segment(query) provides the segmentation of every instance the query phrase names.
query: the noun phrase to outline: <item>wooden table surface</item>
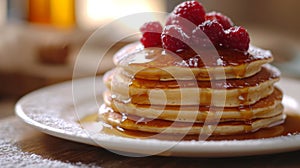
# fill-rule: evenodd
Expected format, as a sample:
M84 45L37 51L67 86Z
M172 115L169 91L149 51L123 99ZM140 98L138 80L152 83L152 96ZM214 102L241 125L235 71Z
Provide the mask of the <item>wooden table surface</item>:
M15 116L11 116L0 120L0 168L13 167L80 167L120 167L125 168L130 167L221 167L225 166L236 167L300 167L300 151L279 154L247 157L223 158L189 158L167 157L156 156L144 157L127 157L118 155L101 148L73 142L54 137L41 133L25 124Z

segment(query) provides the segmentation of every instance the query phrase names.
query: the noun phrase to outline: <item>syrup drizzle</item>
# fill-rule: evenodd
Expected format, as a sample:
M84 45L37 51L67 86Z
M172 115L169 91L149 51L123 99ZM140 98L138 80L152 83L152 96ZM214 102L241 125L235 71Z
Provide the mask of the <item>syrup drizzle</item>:
M247 78L242 79L244 80L232 79L223 80L205 81L201 81L187 80L183 81L179 80L164 81L154 80L149 80L137 78L132 78L131 80L130 86L140 88L146 88L150 89L159 88L165 89L163 88L191 88L195 87L202 88L225 89L227 89L246 88L243 91L244 95L248 93L247 87L256 86L263 83L267 81L277 81L279 78L280 74L278 70L270 66L265 66L257 74ZM245 95L244 98L247 98L247 95Z
M288 111L290 112L285 112L287 115L285 122L283 124L269 128L261 129L255 132L246 133L244 134L232 135L212 136L208 137L207 141L234 140L249 140L269 138L277 137L282 136L289 136L293 135L300 134L300 114L297 114L297 112L292 112ZM199 140L199 135L188 135L184 136L175 134L159 134L149 133L138 131L126 130L119 127L115 127L105 124L103 128L98 131L110 135L115 135L129 138L133 138L146 139L153 138L161 140L178 140L178 137L182 137L179 139L185 141L195 140ZM99 124L104 124L98 122L98 114L94 113L83 118L78 122L83 125L91 125L96 123ZM90 129L90 128L84 127Z
M243 66L242 68L238 68L239 70L233 73L237 77L244 77L246 70L243 64L251 62L255 60L269 60L272 56L270 52L262 50L252 47L247 53L230 50L219 50L217 54L207 52L203 52L206 60L198 59L196 54L193 58L189 56L196 53L190 53L188 50L178 57L166 52L161 49L144 49L133 53L134 49L126 55L127 54L118 54L115 57L115 61L116 65L126 66L133 65L143 65L143 67L153 68L157 68L169 66L178 66L194 68L224 66ZM300 116L295 113L287 113L287 117L285 123L269 128L261 129L255 132L238 135L215 136L211 136L206 140L234 140L257 139L268 138L280 136L287 136L300 133ZM133 131L120 128L120 127L107 126L102 130L98 130L108 134L134 138L154 138L164 140L178 140L178 137L182 137L182 135L170 134L156 134L137 131ZM144 80L138 81L138 78L133 78L131 85L139 85L143 86L148 85L147 88L149 88L149 82ZM250 85L249 82L240 84L236 80L232 83L226 83L226 90L234 85L241 86L246 86ZM240 100L242 105L245 100L247 102L248 92L247 88L241 92ZM199 140L199 135L187 135L181 140ZM277 72L269 76L263 74L264 77L269 79L263 79L266 80L277 79L279 75ZM89 118L88 122L97 122L98 118L96 113L95 118L91 117ZM252 130L251 125L245 124L245 130ZM151 83L153 88L157 88L160 83ZM257 85L259 77L254 79L254 85ZM252 114L245 114L245 118L251 117ZM211 87L210 81L209 86L199 85L201 86L206 88ZM212 95L201 95L201 97L209 97ZM79 122L86 122L87 118L85 118ZM176 82L175 84L169 82L171 86L176 86ZM188 56L187 60L183 56ZM244 80L239 80L239 82L244 82ZM132 97L133 102L136 97ZM160 86L166 86L165 83Z
M127 65L133 64L137 65L142 64L145 66L151 67L155 64L155 67L162 67L175 65L175 66L195 68L207 67L228 66L238 66L243 64L252 62L258 60L266 60L272 58L272 54L267 50L263 50L250 45L248 52L242 52L234 50L226 49L213 50L201 51L200 53L196 53L192 50L186 50L182 52L176 54L169 52L167 52L161 48L153 48L135 49L140 45L136 44L133 44L123 48L120 52L116 54L114 58L114 62L118 65L129 66ZM236 74L242 76L243 72L240 71ZM198 56L201 55L201 57Z

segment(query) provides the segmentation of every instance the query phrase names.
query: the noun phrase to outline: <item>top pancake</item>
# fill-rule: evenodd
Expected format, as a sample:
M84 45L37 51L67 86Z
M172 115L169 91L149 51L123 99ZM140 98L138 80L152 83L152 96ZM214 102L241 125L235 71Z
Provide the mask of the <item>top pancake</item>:
M176 79L177 80L207 80L224 79L243 78L251 76L255 74L261 70L261 65L272 62L273 58L271 52L251 46L247 53L231 50L221 49L217 51L211 50L203 51L200 53L195 53L191 51L187 51L176 55L175 53L167 52L161 48L144 48L138 43L135 43L128 45L115 54L114 59L114 63L136 78L151 80L160 80L167 81ZM188 56L186 55L195 55L194 57L186 59L182 59Z

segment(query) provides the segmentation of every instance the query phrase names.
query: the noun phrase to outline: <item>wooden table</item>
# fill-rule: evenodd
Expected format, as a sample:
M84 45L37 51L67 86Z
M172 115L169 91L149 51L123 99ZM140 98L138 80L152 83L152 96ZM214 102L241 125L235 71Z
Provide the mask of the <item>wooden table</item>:
M125 168L130 167L222 167L226 166L235 167L300 167L300 151L272 155L254 156L249 157L227 158L189 158L167 157L153 156L149 157L133 158L118 155L101 148L73 142L50 136L39 132L25 124L15 116L11 116L0 120L0 167L4 168L9 167L54 167L120 167Z

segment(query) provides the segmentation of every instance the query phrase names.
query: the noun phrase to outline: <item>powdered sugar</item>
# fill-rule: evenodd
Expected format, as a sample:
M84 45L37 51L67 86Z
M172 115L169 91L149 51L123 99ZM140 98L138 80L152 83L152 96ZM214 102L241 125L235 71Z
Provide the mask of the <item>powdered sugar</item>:
M2 168L10 167L17 168L41 167L66 168L74 168L81 167L79 168L92 167L97 167L91 164L84 164L80 162L74 163L67 163L60 161L48 159L36 154L28 152L24 152L17 144L16 141L17 137L26 132L29 128L25 127L21 124L15 124L20 121L16 118L10 118L5 120L0 121L1 122L0 129L0 162Z

